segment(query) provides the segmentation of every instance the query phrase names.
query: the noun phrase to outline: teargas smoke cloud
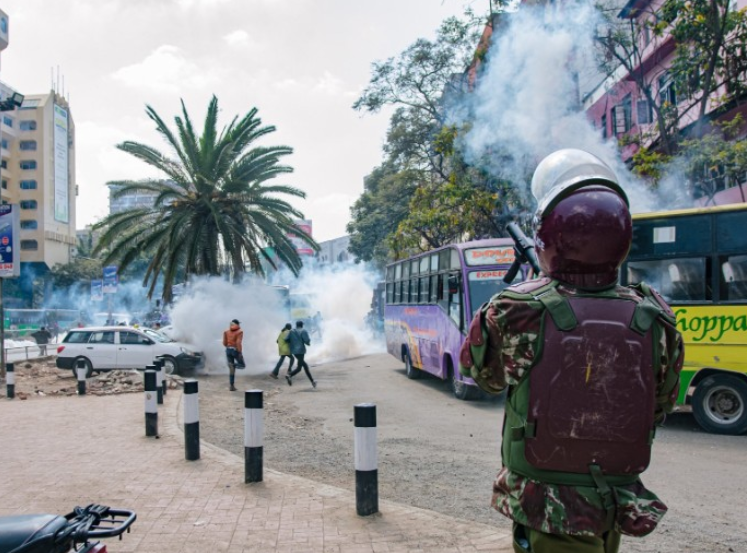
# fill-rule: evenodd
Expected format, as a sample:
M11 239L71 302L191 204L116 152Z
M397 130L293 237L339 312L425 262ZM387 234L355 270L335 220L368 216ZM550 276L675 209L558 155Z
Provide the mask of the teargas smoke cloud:
M660 196L667 199L664 204L650 191L647 185L633 175L622 162L615 139L604 140L599 129L595 128L578 105L579 81L597 84L605 77L600 73L594 76L594 34L601 22L592 4L584 1L543 6L522 6L517 12L505 14L494 32L484 67L473 92L451 111L451 122L460 125L470 122L471 128L464 138L463 144L469 163L481 166L497 177L509 180L520 190L528 192L527 182L538 162L551 152L563 148L576 148L588 151L603 160L614 170L628 194L633 212L649 211L663 207L672 208L678 200L672 188L660 189Z
M284 324L291 323L295 328L295 320L290 320L290 311L278 290L258 279L248 278L241 284L231 284L220 278L194 280L171 309L172 337L206 353L206 374L224 374L228 371L221 339L233 318L240 320L244 335L243 348L249 374L257 375L270 372L278 358L277 338ZM310 266L304 268L301 277L297 279L289 272L284 271L272 277L275 284L289 286L291 296L304 295L309 300L308 308L312 315L319 311L323 320L321 336L313 331L306 358L310 365L345 359L384 350L383 341L366 328L365 319L370 307L376 276L361 266L344 264L333 270Z

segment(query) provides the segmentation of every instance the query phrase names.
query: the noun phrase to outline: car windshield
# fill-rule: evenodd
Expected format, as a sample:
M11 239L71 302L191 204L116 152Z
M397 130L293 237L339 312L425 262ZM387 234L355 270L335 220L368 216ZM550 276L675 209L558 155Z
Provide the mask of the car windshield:
M145 328L147 329L141 329L142 333L143 332L149 337L155 341L160 343L164 343L173 342L173 340L168 337L164 334L155 330Z

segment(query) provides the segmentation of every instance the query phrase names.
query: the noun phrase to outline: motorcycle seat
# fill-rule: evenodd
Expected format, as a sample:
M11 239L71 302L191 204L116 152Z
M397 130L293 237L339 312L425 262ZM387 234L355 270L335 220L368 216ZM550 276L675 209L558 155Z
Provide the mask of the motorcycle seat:
M0 553L54 553L68 551L69 544L55 544L55 535L69 523L63 516L47 514L36 514L34 515L21 515L0 517Z

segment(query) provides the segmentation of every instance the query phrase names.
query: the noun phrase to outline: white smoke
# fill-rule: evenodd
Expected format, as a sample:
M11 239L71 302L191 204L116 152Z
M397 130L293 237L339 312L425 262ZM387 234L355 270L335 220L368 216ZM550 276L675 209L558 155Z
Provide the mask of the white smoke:
M501 23L494 31L484 70L478 78L474 93L467 95L466 103L452 112L452 123L461 124L468 122L473 126L463 139L467 160L474 165L482 163L490 173L518 185L525 182L539 161L552 152L562 148L576 148L588 151L606 162L617 175L630 198L632 212L651 211L659 206L659 202L646 184L630 172L622 161L615 139L605 140L578 106L578 75L584 75L594 64L594 34L601 21L591 1L557 3L546 6L522 6L517 12L504 15ZM671 205L671 193L666 200Z
M206 355L206 372L210 374L227 373L227 366L221 337L233 318L240 320L244 334L243 349L248 373L256 375L270 372L278 359L277 337L285 323L295 325L295 321L287 320L287 313L279 296L272 287L257 279L248 279L243 283L234 285L221 278L195 280L171 310L172 332L176 339L189 343ZM321 340L316 332L311 334L311 346L307 348L307 362L314 364L345 359L384 350L384 344L366 328L365 319L370 307L376 277L361 266L347 264L333 269L324 269L312 266L304 268L301 277L297 279L288 273L277 275L273 282L289 285L291 294L309 294L312 313L320 312L323 319Z

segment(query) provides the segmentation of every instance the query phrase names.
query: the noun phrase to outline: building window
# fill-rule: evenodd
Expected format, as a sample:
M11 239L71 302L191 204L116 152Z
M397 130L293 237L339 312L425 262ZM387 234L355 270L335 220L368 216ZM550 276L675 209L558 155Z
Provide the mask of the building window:
M606 113L602 115L601 120L601 124L602 136L605 140L608 136L607 119L607 115Z
M6 139L2 139L1 144L2 148L4 149L8 149L9 145L8 140Z
M20 161L20 168L23 170L33 170L37 168L37 164L36 160L24 160Z
M37 181L35 180L22 180L20 183L20 188L24 190L32 190L37 189Z
M37 201L35 200L22 200L20 203L21 209L26 210L33 210L37 209Z
M26 230L34 230L38 228L38 222L35 220L22 220L20 223L20 228Z
M24 120L19 122L20 130L25 131L32 131L37 129L37 122L34 120Z
M613 108L613 122L615 129L615 134L622 134L630 130L632 126L632 102L631 95L629 94L625 96L622 102Z
M651 108L647 99L638 99L636 103L637 113L637 121L639 125L649 124L653 122L653 114Z
M13 119L7 116L3 116L3 123L7 126L12 128L13 126Z
M658 83L659 93L659 97L662 104L669 104L673 106L677 105L676 93L674 83L671 76L668 73L659 78Z
M0 168L5 169L7 168L7 162L6 160L2 160L1 162L0 160Z
M19 144L19 149L23 151L36 151L37 149L37 142L34 140L22 140Z
M38 250L38 244L37 240L21 240L20 244L21 250Z
M3 179L2 180L2 184L1 182L2 188L3 189L7 189L8 185L7 184L7 180Z

